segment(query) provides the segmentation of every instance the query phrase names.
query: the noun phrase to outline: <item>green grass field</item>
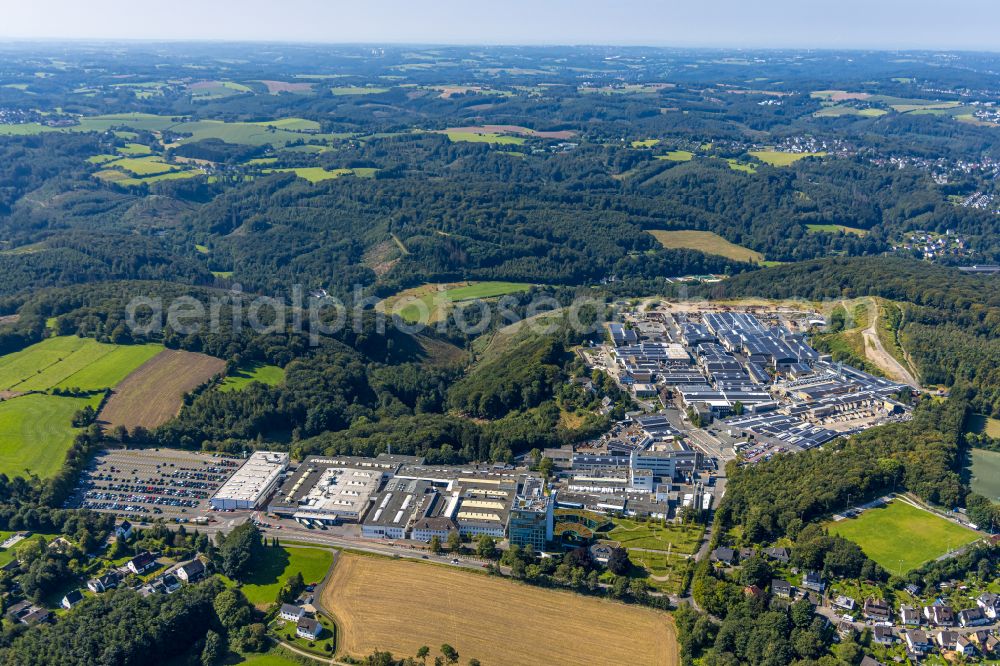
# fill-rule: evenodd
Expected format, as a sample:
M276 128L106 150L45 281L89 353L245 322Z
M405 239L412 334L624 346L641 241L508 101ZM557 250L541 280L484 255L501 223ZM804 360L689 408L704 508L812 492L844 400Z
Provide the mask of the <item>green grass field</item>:
M65 454L71 445L77 431L71 425L73 415L88 404L96 408L100 397L76 398L38 394L29 394L0 402L0 471L11 477L24 474L26 469L44 479L57 472L64 462Z
M694 156L694 152L683 150L673 150L665 154L656 156L656 159L671 161L676 161L680 162L685 161L690 161Z
M520 145L525 143L524 137L505 135L493 132L476 132L448 131L444 132L451 142L457 142L461 141L470 142L477 142L490 143L502 145Z
M150 155L152 151L150 147L146 145L138 143L128 143L123 147L117 148L117 152L123 155L130 156Z
M17 352L0 357L0 390L27 391L44 391L54 388L80 388L86 390L97 390L115 386L131 372L164 349L158 344L136 345L115 345L100 343L92 339L72 336L61 336L48 339Z
M276 366L255 362L240 368L223 380L219 387L219 391L230 391L243 389L250 383L255 381L270 385L276 385L283 382L285 374L283 369Z
M757 170L756 165L744 163L732 158L727 158L726 161L731 170L741 171L746 173L755 174Z
M430 314L427 323L437 321L448 312L440 312L451 308L435 308L435 303L443 299L443 303L456 303L468 300L494 298L507 294L527 291L532 285L524 283L497 281L487 281L485 282L474 282L452 287L440 292L437 284L430 284L401 292L385 300L386 312L398 314L404 320L412 323L419 321L424 311ZM401 309L396 307L403 303Z
M938 516L901 501L894 501L885 506L864 511L859 517L828 523L827 527L831 533L840 535L858 544L869 558L874 560L891 573L904 573L979 538L977 533Z
M651 148L656 145L660 143L660 139L647 139L643 140L634 140L630 143L632 148Z
M619 543L627 549L641 548L650 550L665 551L669 549L673 552L691 554L696 551L703 533L703 528L694 526L679 526L670 524L663 526L658 523L648 523L621 518L617 518L613 521L616 526L607 533L608 538Z
M849 234L854 234L862 237L868 235L868 230L836 224L806 224L808 233L834 233L843 232Z
M980 434L984 433L990 437L1000 440L1000 419L996 419L980 414L972 414L967 418L966 430Z
M360 95L381 94L389 91L389 88L377 87L347 86L331 87L331 93L336 96L349 95Z
M266 653L248 653L239 657L239 661L229 662L224 662L233 666L302 666L302 662L292 658L291 654L280 648L275 648Z
M294 546L276 548L270 547L264 549L263 561L256 563L248 582L242 586L242 590L252 604L263 606L275 602L278 591L287 579L300 571L306 584L317 583L323 580L333 563L333 553L326 549Z
M689 249L696 250L709 254L721 255L738 261L759 262L765 258L762 254L753 250L732 243L713 232L690 230L671 231L663 230L651 230L650 232L663 247L669 249Z
M377 169L371 168L344 168L329 170L319 167L295 167L293 168L285 168L265 169L264 173L289 172L295 173L299 177L314 183L338 178L347 175L353 175L357 177L368 178L373 177Z
M970 483L972 490L1000 504L1000 452L974 448L971 451L971 474Z
M763 151L750 151L749 154L770 165L779 167L790 165L799 160L808 157L821 157L827 154L824 152L813 152L793 153L765 150Z

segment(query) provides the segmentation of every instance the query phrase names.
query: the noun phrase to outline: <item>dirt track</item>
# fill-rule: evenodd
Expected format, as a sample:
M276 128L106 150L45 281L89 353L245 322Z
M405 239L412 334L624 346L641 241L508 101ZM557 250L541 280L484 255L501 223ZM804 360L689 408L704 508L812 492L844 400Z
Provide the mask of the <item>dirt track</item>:
M871 322L868 328L863 331L863 335L865 342L865 356L887 374L889 378L919 388L920 384L910 371L886 350L879 337L877 328L881 309L877 301L872 298L871 303Z

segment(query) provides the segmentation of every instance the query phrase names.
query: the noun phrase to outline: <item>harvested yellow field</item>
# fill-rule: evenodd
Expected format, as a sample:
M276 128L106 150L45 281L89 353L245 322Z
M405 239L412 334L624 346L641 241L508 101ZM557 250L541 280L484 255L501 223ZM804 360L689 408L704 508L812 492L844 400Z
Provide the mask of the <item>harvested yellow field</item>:
M396 657L413 656L423 644L435 649L445 642L453 646L461 656L462 664L473 657L486 666L559 666L598 665L673 666L680 663L672 619L666 613L563 592L532 587L502 579L416 561L387 559L340 553L322 597L322 607L336 619L339 628L338 655L367 656L377 649L391 651Z

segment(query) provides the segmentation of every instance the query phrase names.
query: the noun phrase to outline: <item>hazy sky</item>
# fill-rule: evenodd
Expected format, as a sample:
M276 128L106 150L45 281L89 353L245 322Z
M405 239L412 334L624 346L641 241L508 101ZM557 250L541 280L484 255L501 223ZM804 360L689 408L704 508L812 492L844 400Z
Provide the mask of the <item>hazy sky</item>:
M6 0L3 4L0 38L68 38L246 40L383 43L387 42L489 44L627 44L694 46L920 48L1000 50L1000 3L996 0L696 0L128 0Z

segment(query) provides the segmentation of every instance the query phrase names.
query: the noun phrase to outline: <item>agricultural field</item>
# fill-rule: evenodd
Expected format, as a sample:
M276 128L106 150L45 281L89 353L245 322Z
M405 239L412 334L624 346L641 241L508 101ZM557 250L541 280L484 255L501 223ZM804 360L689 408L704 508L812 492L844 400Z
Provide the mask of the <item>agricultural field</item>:
M47 391L54 388L77 388L89 391L95 391L116 386L131 372L163 350L162 346L156 344L136 345L116 345L100 343L90 338L81 338L74 336L61 336L50 338L17 352L0 357L0 391L24 392L29 391Z
M54 475L60 468L78 430L71 426L73 415L87 405L96 408L100 400L99 396L79 398L41 394L28 394L0 401L0 472L12 477L32 473L44 478Z
M797 153L783 152L769 150L751 151L748 153L765 163L777 167L788 166L801 159L808 157L821 157L827 154L824 152L807 152Z
M341 553L322 595L322 607L336 618L340 630L339 655L363 656L380 649L399 655L413 655L421 645L451 644L465 660L476 658L491 666L513 666L532 663L572 666L582 663L610 666L616 664L673 665L680 663L672 620L666 613L560 591L543 589L480 574L425 563Z
M970 484L973 491L996 502L1000 503L1000 452L976 448L972 448L970 453L971 463L971 469Z
M650 232L664 248L673 249L689 249L696 250L709 254L721 255L738 261L759 262L763 260L765 256L758 252L732 243L713 232L705 231L685 230L679 231L651 230Z
M837 233L842 232L846 234L853 234L862 237L868 235L868 230L864 229L856 228L838 224L806 224L808 233Z
M755 174L757 170L757 166L754 164L743 163L733 158L727 158L726 161L731 170L740 171L751 174Z
M470 282L447 284L429 284L403 291L382 301L379 306L388 314L396 314L406 321L413 323L420 321L423 316L429 317L425 323L433 323L448 315L452 304L468 300L493 298L530 289L531 284L497 281Z
M825 107L814 113L814 117L839 117L847 115L852 115L871 118L875 117L879 117L888 113L886 110L877 108L869 108L859 109L855 107L846 105L835 105Z
M176 415L182 404L183 395L225 370L225 361L199 353L167 349L161 352L127 376L116 388L99 415L99 422L109 427L121 425L131 429L137 426L152 428L160 425Z
M844 537L858 544L869 558L874 560L891 573L903 574L980 537L977 533L905 502L897 500L883 506L866 510L857 517L827 523L830 532Z
M630 147L638 149L647 148L651 148L655 146L660 143L660 139L647 139L643 140L633 140Z
M187 89L191 93L192 99L204 101L218 99L239 94L251 93L252 89L245 85L229 81L201 81L188 85Z
M333 554L329 549L295 546L266 547L263 551L262 561L256 564L249 580L241 588L251 603L263 607L274 602L278 592L286 580L297 573L301 573L306 584L319 583L325 578L333 562Z
M219 386L219 391L228 391L241 390L254 381L270 385L278 385L284 381L285 372L281 367L256 362L242 366L226 377Z
M448 130L443 133L453 142L468 142L489 143L501 145L520 145L525 143L525 139L522 137L506 135L495 132L485 132L454 130Z

